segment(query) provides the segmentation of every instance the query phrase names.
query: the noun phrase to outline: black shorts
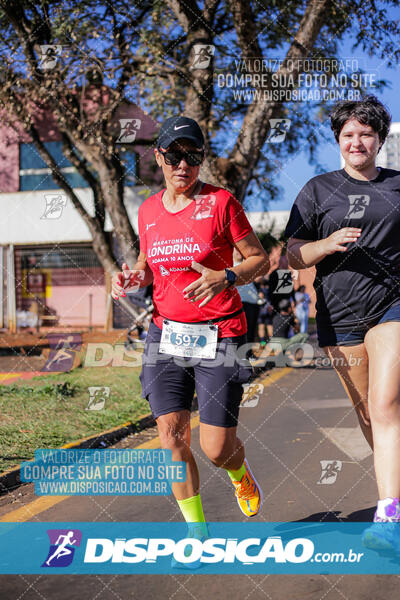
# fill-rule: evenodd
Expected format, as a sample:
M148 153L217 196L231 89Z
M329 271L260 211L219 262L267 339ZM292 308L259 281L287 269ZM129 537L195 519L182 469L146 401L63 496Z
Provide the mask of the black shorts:
M261 309L258 316L257 323L260 324L268 325L272 325L272 320L275 313L269 313L264 305Z
M321 328L317 326L319 347L330 346L353 346L363 343L365 336L369 329L379 324L392 321L400 321L400 304L398 299L395 304L388 308L384 314L369 321L368 324L361 326L354 326L354 328L346 331L339 331L332 326Z
M190 410L195 390L197 395L200 417L200 421L207 424L223 427L232 427L237 425L240 404L243 392L243 384L250 381L253 371L249 361L242 357L246 352L238 352L238 348L245 343L245 335L218 339L216 357L212 359L186 358L159 353L158 348L161 337L162 330L151 322L146 340L143 356L142 370L140 376L142 387L142 397L148 399L154 418L176 411Z

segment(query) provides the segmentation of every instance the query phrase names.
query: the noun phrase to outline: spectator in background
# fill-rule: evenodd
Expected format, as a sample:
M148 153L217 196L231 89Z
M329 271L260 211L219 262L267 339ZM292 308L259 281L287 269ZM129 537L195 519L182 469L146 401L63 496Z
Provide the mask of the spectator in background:
M308 326L309 310L309 305L311 301L310 296L306 293L304 285L301 285L295 293L295 300L296 304L295 311L296 316L300 324L300 333L307 333Z
M260 309L258 288L256 286L254 282L248 284L239 286L236 288L241 298L247 322L246 343L254 343L255 341L258 318ZM242 262L243 258L241 254L234 248L233 258L234 262L234 266ZM252 353L250 350L247 354L247 358L252 357Z
M272 272L269 277L269 288L270 302L275 312L279 314L279 304L281 300L288 300L294 304L295 300L294 295L294 288L291 270L288 267L288 261L286 255L281 255L279 259L278 268L273 271Z
M267 339L271 337L273 333L272 323L272 319L274 312L274 310L270 302L268 281L265 277L260 281L259 296L260 309L258 319L258 335L262 346L266 346Z
M265 300L265 301L269 303L269 285L268 278L264 277L260 277L255 280L256 285L258 285L258 287L259 297Z
M273 316L273 335L270 341L280 343L283 351L291 345L305 342L308 338L308 334L299 332L300 327L294 316L290 300L284 299L279 302L278 312ZM292 332L294 335L290 336Z

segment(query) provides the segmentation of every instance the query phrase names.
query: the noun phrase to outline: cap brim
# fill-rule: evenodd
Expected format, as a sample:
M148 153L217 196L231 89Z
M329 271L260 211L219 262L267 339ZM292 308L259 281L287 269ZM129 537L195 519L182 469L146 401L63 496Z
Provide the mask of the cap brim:
M167 137L163 138L157 142L157 147L167 148L174 142L175 142L180 139L187 139L192 141L195 143L197 148L199 148L203 149L204 145L199 138L189 134L186 135L182 133L174 137Z

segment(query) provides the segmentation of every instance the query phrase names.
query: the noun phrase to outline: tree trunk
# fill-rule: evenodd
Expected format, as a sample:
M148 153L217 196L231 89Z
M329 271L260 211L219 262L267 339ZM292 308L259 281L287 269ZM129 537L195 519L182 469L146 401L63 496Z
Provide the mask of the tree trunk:
M136 262L139 248L138 238L130 222L123 198L124 194L124 180L123 171L120 165L113 164L108 160L101 160L99 164L99 168L98 172L103 196L106 208L110 216L113 225L113 229L118 241L120 249L125 261L131 266Z

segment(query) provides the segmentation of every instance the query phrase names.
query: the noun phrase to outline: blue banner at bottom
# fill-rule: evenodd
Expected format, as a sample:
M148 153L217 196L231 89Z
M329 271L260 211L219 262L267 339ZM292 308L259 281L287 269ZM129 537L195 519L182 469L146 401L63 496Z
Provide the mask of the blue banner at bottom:
M76 523L0 523L0 574L165 574L189 571L198 574L400 574L400 523L379 524L330 522L276 523L208 523L208 535L199 539L188 534L188 527L185 523L157 522L97 523L80 522Z

